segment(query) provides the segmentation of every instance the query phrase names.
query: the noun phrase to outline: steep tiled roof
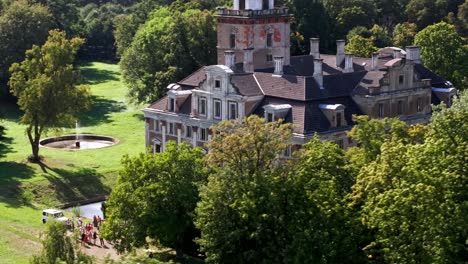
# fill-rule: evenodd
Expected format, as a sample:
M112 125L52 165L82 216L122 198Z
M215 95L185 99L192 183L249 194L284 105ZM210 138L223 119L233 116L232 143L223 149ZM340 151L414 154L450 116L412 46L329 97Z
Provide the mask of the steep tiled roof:
M233 76L232 77L231 81L235 88L236 87L240 94L244 95L245 96L253 96L262 95L262 92L255 79L253 75L254 74L238 74Z
M167 96L165 96L148 107L148 108L158 110L166 110L167 108Z
M202 67L184 79L179 82L178 83L178 84L183 85L195 87L197 86L206 79L206 75L205 72L204 67Z

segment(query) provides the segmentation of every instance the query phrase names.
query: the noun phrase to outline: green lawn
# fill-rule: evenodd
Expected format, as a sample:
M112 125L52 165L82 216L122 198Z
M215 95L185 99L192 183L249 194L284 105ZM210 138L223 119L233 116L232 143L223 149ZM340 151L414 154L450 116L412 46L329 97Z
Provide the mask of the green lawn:
M116 182L121 158L124 154L134 155L144 150L144 123L141 108L128 104L125 97L126 91L125 87L121 81L118 65L101 63L92 63L82 66L82 72L91 88L93 99L92 109L80 117L81 133L89 133L112 136L120 140L119 144L109 148L94 150L70 151L41 148L40 153L45 158L42 165L27 163L26 158L31 152L29 143L24 132L25 127L17 123L21 115L16 106L0 101L0 112L4 119L2 123L6 128L6 139L1 142L0 153L0 263L27 263L31 255L38 250L38 235L42 228L40 212L45 207L51 207L70 202L94 197L109 194L112 187ZM53 136L61 134L74 134L76 129L72 126L60 132L49 132L48 136Z

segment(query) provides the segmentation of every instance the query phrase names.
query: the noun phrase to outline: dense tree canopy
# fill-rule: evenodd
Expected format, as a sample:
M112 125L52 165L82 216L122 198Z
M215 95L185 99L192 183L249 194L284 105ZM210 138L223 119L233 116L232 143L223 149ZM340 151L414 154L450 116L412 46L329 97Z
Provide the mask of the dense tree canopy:
M15 63L10 67L11 77L9 83L12 94L18 98L18 104L20 108L24 113L21 119L22 124L27 125L26 132L32 148L32 161L39 161L39 141L44 132L49 128L72 123L79 112L87 108L90 102L89 92L87 86L75 86L79 79L79 75L73 65L76 53L85 40L77 38L67 40L64 32L54 30L49 32L49 37L45 44L41 47L34 45L31 49L26 52L26 57L24 61L20 63Z
M468 45L466 45L466 40L457 33L454 26L444 22L443 22L429 26L418 33L415 37L415 44L422 46L421 55L421 59L424 65L453 83L457 87L461 88L463 79L467 78L468 66Z
M194 212L196 204L199 200L198 189L206 180L206 171L203 160L203 151L198 148L193 149L187 144L176 145L172 142L166 145L165 152L160 154L142 154L133 158L125 156L122 161L123 165L117 184L114 188L106 207L106 222L103 227L103 233L107 240L113 241L116 249L121 252L148 244L146 237L153 239L154 243L175 249L179 253L196 254L197 250L193 240L198 234L193 223Z
M204 65L214 64L216 57L216 34L213 16L208 11L188 10L182 13L163 7L152 13L152 18L141 27L136 34L131 45L122 56L121 66L124 79L129 87L129 95L134 102L143 103L152 102L164 96L168 84L181 80L198 68Z
M0 12L0 93L7 93L7 82L10 76L8 70L11 64L17 62L21 62L24 58L26 50L30 49L34 45L41 45L47 40L48 31L54 26L53 18L45 6L38 4L31 4L26 0L20 0L13 2Z

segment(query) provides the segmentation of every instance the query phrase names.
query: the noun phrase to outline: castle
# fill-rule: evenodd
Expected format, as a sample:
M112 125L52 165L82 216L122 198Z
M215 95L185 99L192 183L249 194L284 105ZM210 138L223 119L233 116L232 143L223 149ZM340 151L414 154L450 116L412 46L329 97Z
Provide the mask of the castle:
M353 124L352 115L367 115L373 118L398 117L411 124L428 122L431 112L431 104L451 104L451 99L457 92L451 83L438 76L423 66L420 60L420 48L415 46L408 47L404 50L397 48L385 48L373 54L371 58L358 58L345 52L345 40L337 40L337 51L335 55L319 54L319 38L310 38L310 55L290 56L290 15L287 8L275 8L273 0L234 0L234 9L219 8L217 16L217 65L203 67L184 79L168 86L167 96L152 104L143 110L145 118L146 146L153 148L154 152L164 151L165 144L171 139L179 143L184 141L194 146L202 146L212 138L210 127L224 120L242 119L253 114L263 117L268 121L281 119L294 125L291 149L284 151L286 156L306 142L317 133L321 139L334 141L344 149L355 144L347 135Z

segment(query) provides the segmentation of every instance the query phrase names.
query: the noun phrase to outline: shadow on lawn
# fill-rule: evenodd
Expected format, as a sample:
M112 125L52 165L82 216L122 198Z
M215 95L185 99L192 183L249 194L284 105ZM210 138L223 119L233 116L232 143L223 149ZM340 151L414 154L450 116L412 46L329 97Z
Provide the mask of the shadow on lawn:
M106 70L93 68L84 67L80 69L81 74L83 77L83 84L89 84L91 85L98 84L110 81L119 81L120 79L120 73L113 71Z
M21 180L32 178L34 174L34 170L27 164L20 163L14 162L0 162L0 202L5 203L13 207L20 207L24 205L30 205L31 197L26 197L29 195L25 195L24 191L21 187Z
M54 195L57 201L62 204L72 202L93 198L98 196L107 195L110 193L111 189L102 182L103 175L98 173L93 169L83 168L73 171L48 167L46 164L42 163L40 165L44 171L50 172L43 175L49 182L49 187L53 189ZM49 174L53 171L57 176Z
M112 113L121 112L126 110L125 103L112 100L109 100L99 96L92 96L92 102L91 109L85 113L81 114L79 118L80 124L83 126L92 126L97 125L103 123L107 123L111 122L109 115Z

